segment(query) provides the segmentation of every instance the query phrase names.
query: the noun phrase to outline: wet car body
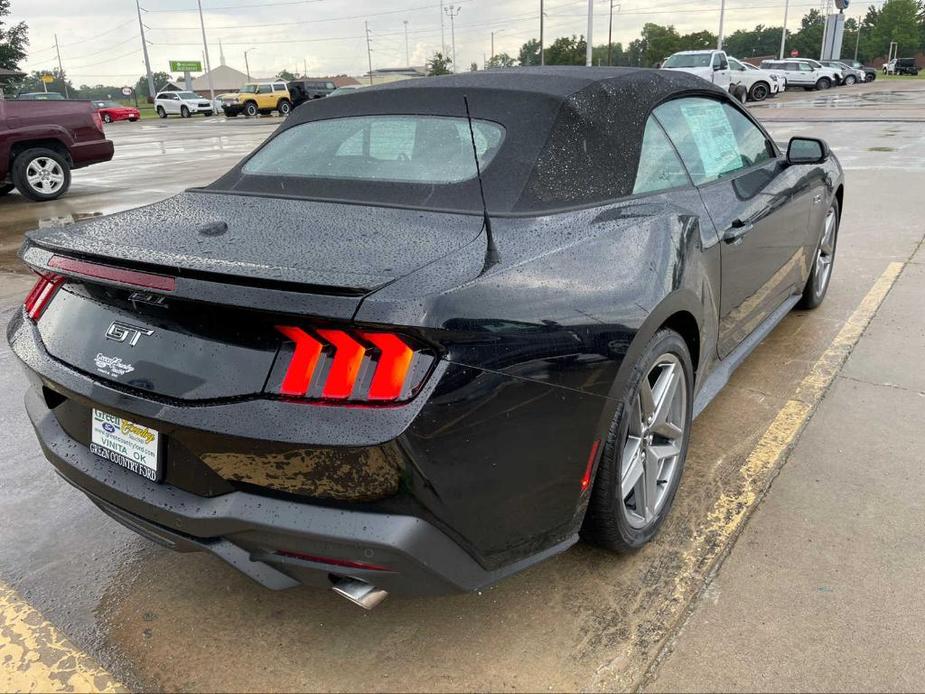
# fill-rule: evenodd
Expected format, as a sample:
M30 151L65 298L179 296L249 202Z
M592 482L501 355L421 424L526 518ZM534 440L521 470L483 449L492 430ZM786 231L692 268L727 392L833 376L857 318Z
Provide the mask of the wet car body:
M643 134L656 108L680 98L703 99L731 108L759 128L729 96L691 75L639 70L512 70L364 90L348 100L323 100L292 117L269 142L298 127L365 113L429 114L445 119L504 125L504 139L482 172L450 186L251 174L246 160L214 184L148 207L65 228L31 233L21 253L24 261L59 284L38 317L25 310L8 326L8 340L33 382L25 404L47 456L62 476L120 522L177 550L209 550L269 587L330 584L332 577L350 576L402 594L478 589L567 548L578 539L600 454L629 370L650 338L667 325L687 340L696 371L694 411L699 413L749 351L797 301L817 245L821 210L842 194L841 169L832 156L811 166L795 166L766 138L774 158L705 184L634 193ZM150 480L89 451L95 409L160 432L159 479ZM374 348L384 333L397 337L415 351L400 395L382 403L355 396L371 386L385 355ZM279 335L297 325L325 346L318 367L297 397L285 387L302 344ZM350 396L336 400L326 396L346 334L366 348Z

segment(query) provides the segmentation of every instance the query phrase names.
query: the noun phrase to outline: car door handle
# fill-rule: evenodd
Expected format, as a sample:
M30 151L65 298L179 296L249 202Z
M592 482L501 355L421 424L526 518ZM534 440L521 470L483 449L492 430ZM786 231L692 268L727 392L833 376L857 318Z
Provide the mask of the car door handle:
M753 222L747 220L735 219L731 224L730 228L724 233L724 241L729 244L736 244L741 243L742 238L754 228Z

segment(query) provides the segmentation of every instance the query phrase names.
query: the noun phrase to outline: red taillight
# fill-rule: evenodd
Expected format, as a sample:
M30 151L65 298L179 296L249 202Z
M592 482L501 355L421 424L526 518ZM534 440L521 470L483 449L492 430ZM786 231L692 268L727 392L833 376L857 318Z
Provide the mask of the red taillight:
M303 396L307 393L313 373L322 349L322 344L299 328L284 326L276 326L278 330L295 343L295 351L280 389L282 394L293 396Z
M34 286L24 300L24 307L29 318L35 321L39 319L46 307L48 306L54 295L65 280L63 276L52 274L40 275Z
M360 403L365 402L395 402L410 397L415 384L410 382L413 373L417 373L420 378L427 370L431 358L409 346L403 338L394 333L382 332L356 332L331 328L309 330L290 326L276 326L277 330L295 345L281 381L277 379L280 394L310 399Z
M323 397L333 399L347 399L352 394L366 349L348 334L339 330L318 330L319 335L334 346L334 358L326 380L323 392Z
M98 111L94 110L91 114L92 119L95 127L100 133L104 133L104 128L102 119Z
M174 277L132 270L60 256L53 256L49 261L48 266L67 272L86 277L105 280L120 284L162 291L174 291L176 282Z
M414 354L412 350L397 335L386 333L364 333L363 337L376 346L382 352L369 389L368 396L370 400L394 400L400 397Z

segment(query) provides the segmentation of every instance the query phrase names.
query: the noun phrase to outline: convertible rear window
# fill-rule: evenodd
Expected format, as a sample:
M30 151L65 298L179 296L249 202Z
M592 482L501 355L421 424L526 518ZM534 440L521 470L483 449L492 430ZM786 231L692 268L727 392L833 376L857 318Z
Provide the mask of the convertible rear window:
M250 175L442 184L456 183L474 178L477 173L468 122L465 118L415 115L383 115L339 118L309 122L285 130L253 155L243 168L243 173ZM472 126L480 165L483 169L488 166L498 151L504 138L504 128L497 123L473 119Z

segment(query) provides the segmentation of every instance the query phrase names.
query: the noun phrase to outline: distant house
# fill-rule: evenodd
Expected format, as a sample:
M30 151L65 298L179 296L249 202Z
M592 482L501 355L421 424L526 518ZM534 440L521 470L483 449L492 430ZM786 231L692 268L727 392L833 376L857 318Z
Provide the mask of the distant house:
M214 68L211 72L211 88L210 86L209 73L204 73L200 76L192 79L192 90L203 96L209 97L210 89L214 89L216 95L237 91L242 86L250 81L264 81L256 78L248 79L247 74L223 64Z

